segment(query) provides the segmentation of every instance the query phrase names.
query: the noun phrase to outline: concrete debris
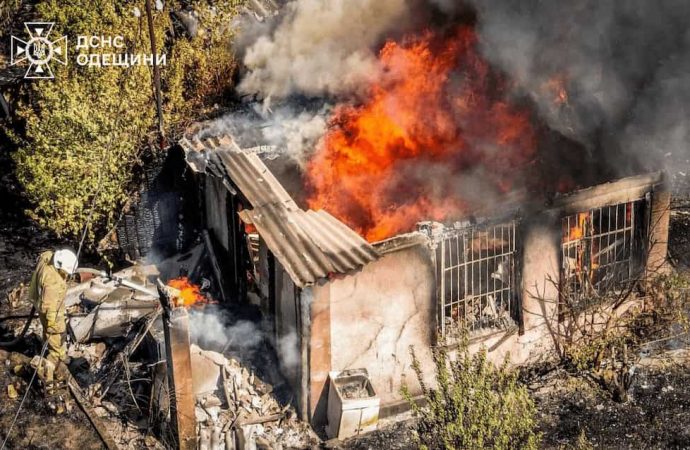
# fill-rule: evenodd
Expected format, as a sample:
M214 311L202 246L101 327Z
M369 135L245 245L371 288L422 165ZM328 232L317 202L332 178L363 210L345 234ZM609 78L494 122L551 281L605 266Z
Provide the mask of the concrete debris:
M7 394L9 399L14 400L18 398L18 393L14 385L10 384L7 387Z
M192 364L193 392L197 397L213 393L217 389L220 376L220 371L221 367L212 359L207 357L198 346L192 345L190 349Z
M305 448L318 439L307 425L298 421L295 411L288 405L281 405L271 394L273 389L271 385L263 381L253 372L244 367L235 358L227 358L219 353L200 349L197 345L192 345L193 375L196 395L196 415L199 432L199 448L212 450L221 449L235 449L239 450L260 449ZM220 396L226 401L221 402Z
M169 449L174 426L171 420L172 403L167 356L169 351L159 299L129 288L123 288L103 275L92 278L69 288L66 297L69 339L68 352L74 384L69 389L108 448L127 449ZM189 345L190 374L183 378L191 383L191 415L191 435L195 448L217 450L310 448L321 441L308 424L300 421L293 407L285 403L282 381L269 367L269 383L247 366L248 362L194 345ZM196 273L196 280L202 279L209 269L198 268L204 250L201 246L184 258L174 258L155 266L136 266L117 272L117 276L142 286L152 287L153 279L181 274L181 264L187 266L186 274ZM0 361L7 372L17 377L17 381L2 385L2 396L7 403L21 399L27 387L21 380L31 375L31 358L21 354L0 349ZM29 307L26 298L17 294L16 309ZM40 322L34 321L29 331L40 335ZM226 345L223 351L233 352L231 345ZM14 329L22 325L8 322Z

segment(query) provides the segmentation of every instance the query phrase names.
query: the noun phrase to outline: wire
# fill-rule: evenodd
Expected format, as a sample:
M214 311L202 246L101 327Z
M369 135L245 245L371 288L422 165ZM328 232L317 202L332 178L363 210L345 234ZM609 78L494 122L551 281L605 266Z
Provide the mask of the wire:
M4 450L8 439L14 426L15 425L31 387L39 369L43 363L44 356L48 346L48 341L47 338L42 348L39 361L33 373L24 395L21 401L1 446L0 450ZM102 183L100 183L101 173L99 170L99 187L94 195L87 220L84 226L80 243L77 252L77 262L81 252L87 231L90 224ZM30 315L31 317L27 321L24 328L24 331L21 336L25 333L32 319L35 306L34 306ZM66 299L65 295L58 306L57 310L61 309Z
M43 358L46 350L48 346L48 341L46 340L41 351L40 359L35 369L28 385L17 410L14 417L1 446L0 450L4 450L8 439L22 409L22 407L30 391L31 387L39 369L43 363Z
M29 384L16 412L12 423L8 429L7 434L0 448L0 450L4 450L8 439L21 411L29 392L32 384L42 363L48 344L47 338L41 351L41 358L34 371L30 380ZM87 220L84 226L76 255L78 261L81 253L87 232L93 216L97 201L104 183L101 182L102 173L99 169L98 174L98 187L92 200ZM114 130L108 143L108 150L103 154L103 164L109 155L115 136ZM24 330L27 330L32 318L28 318ZM66 297L64 297L57 309L59 310L64 304ZM122 115L118 115L118 119L115 123L117 124ZM32 308L31 316L33 316L34 309ZM124 90L121 84L120 91ZM113 130L117 128L115 126Z

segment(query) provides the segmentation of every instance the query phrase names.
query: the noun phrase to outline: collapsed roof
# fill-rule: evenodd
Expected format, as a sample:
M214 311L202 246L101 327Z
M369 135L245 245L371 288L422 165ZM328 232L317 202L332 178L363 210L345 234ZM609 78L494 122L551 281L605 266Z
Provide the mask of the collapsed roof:
M244 222L253 224L269 249L288 273L297 286L304 287L315 283L333 273L344 274L358 269L380 257L375 248L349 227L325 211L304 210L299 208L291 196L254 151L241 148L229 134L199 136L196 132L200 125L190 130L180 142L188 164L192 170L221 179L225 187L233 194L241 193L253 207L239 213Z

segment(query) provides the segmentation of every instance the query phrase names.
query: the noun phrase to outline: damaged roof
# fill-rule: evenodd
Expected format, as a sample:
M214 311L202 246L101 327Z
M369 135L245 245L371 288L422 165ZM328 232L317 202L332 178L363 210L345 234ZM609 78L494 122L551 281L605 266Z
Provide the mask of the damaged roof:
M375 248L349 227L325 211L301 210L257 154L240 148L229 135L199 137L197 125L179 142L185 151L188 164L194 171L207 173L220 178L228 190L235 194L239 191L251 203L252 209L239 213L243 221L254 224L268 247L288 273L297 286L304 287L312 284L332 273L346 273L357 269L379 258L379 254Z

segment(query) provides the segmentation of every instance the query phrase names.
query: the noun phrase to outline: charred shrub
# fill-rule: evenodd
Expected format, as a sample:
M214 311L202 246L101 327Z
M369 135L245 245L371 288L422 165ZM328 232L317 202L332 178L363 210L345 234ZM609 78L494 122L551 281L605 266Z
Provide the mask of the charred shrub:
M642 350L649 345L688 331L687 306L689 280L687 276L676 272L661 273L640 281L627 290L611 290L599 293L588 300L590 306L585 309L576 309L569 291L561 291L560 311L566 317L561 323L556 343L561 361L565 367L573 372L585 375L609 393L614 401L623 402L627 401L635 370Z
M535 406L526 389L517 379L517 372L508 367L508 359L499 368L488 361L484 349L471 356L466 337L458 350L457 358L451 359L444 349L436 349L433 355L436 377L436 388L425 385L419 362L412 349L413 366L427 404L422 408L414 402L408 388L403 386L403 393L419 420L417 427L418 444L424 449L477 449L481 448L504 449L537 449L541 436L535 430Z

